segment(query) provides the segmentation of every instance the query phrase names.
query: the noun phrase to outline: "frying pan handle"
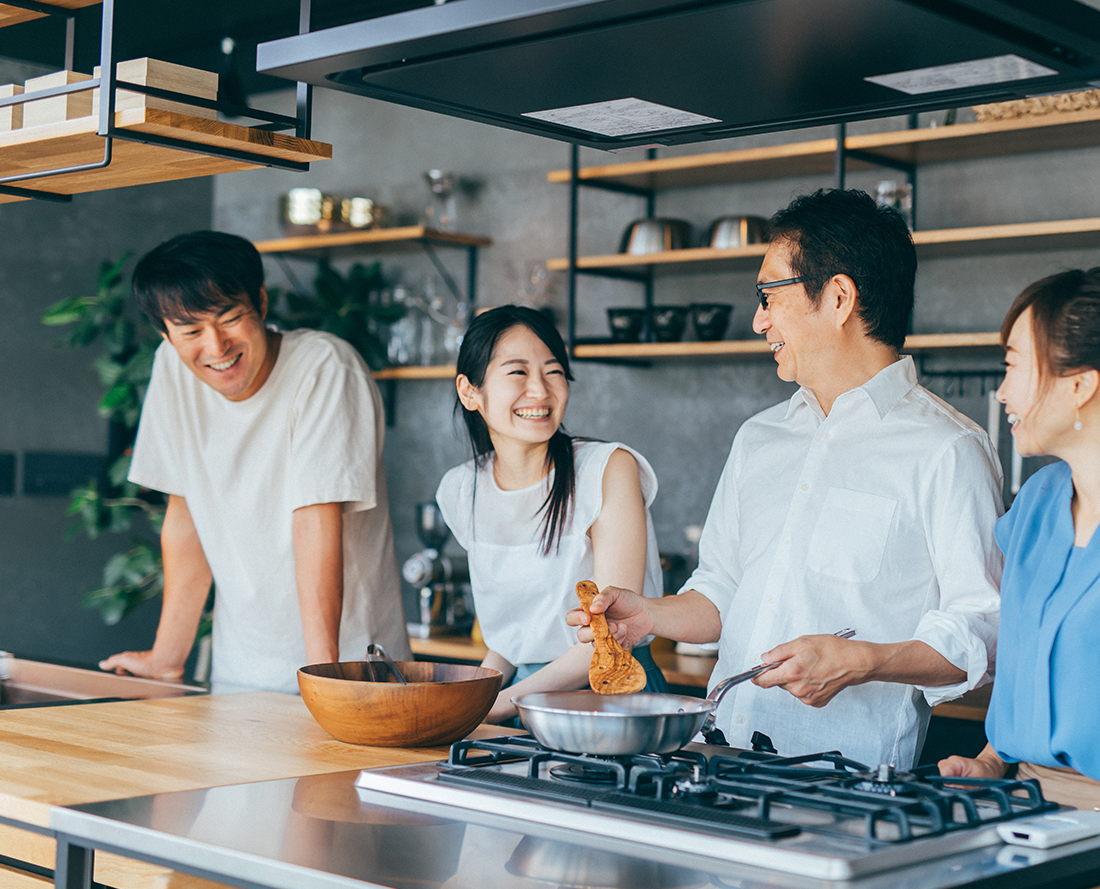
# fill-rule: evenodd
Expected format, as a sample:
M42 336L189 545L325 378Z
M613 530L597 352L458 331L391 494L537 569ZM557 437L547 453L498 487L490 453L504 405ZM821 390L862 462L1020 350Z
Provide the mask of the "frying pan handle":
M727 678L718 683L707 696L707 700L714 705L702 726L700 732L709 743L727 745L722 731L715 729L715 715L718 705L725 694L730 688L771 668L777 666L779 662L771 664L761 665L750 670ZM840 638L850 638L856 634L855 629L846 628L832 634ZM719 740L711 740L712 735Z

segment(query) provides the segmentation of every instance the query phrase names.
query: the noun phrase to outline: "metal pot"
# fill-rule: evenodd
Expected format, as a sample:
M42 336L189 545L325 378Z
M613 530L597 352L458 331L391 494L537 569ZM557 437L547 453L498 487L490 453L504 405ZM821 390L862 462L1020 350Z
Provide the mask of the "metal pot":
M686 248L689 244L691 236L691 225L683 220L660 218L645 218L636 220L629 225L622 237L619 252L631 255L642 255Z
M709 228L706 243L713 249L725 249L741 247L751 244L762 243L768 241L767 222L763 217L738 215L721 216L712 222Z
M512 699L526 728L544 747L565 752L601 755L622 755L644 753L671 753L685 746L700 729L718 703L695 697L642 692L626 695L601 695L585 690L581 691L524 694Z

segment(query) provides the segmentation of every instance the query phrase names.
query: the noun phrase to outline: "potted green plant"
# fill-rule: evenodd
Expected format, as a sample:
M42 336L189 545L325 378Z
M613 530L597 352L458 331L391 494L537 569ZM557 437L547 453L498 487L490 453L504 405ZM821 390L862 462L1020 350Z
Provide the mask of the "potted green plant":
M387 345L382 333L388 325L400 319L406 312L404 305L383 303L384 281L379 262L368 264L355 263L344 276L325 258L318 261L312 294L269 288L269 321L282 329L310 328L330 332L348 341L360 354L372 371L388 366Z
M127 479L131 451L154 355L161 338L154 329L133 318L123 272L130 254L118 261L102 261L93 294L68 298L50 307L41 319L49 326L72 326L65 341L74 348L100 347L93 364L104 390L97 407L110 422L108 458L104 474L75 489L67 512L76 519L69 534L85 533L93 539L105 533L130 532L137 516L145 516L154 532L159 532L165 505L160 494L142 491ZM128 550L112 555L104 569L103 586L85 593L83 605L98 610L106 623L113 625L163 589L163 574L158 547L135 535Z

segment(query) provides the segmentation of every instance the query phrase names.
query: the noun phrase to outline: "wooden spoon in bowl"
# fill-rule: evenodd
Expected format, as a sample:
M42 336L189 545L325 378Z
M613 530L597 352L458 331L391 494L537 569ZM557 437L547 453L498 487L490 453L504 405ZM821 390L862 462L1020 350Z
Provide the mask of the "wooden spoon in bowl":
M575 588L584 610L589 613L594 637L594 651L589 670L590 687L598 694L622 694L640 691L647 684L647 676L641 664L615 640L607 625L604 614L590 614L590 606L599 589L592 581L580 581Z

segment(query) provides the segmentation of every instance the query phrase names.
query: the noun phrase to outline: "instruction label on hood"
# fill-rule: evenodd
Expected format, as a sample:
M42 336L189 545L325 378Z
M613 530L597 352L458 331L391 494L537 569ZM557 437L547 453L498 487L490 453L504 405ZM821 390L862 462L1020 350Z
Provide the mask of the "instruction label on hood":
M605 136L623 136L716 123L717 119L635 98L625 98L616 100L524 113L522 116L541 120Z
M911 95L915 95L970 87L1013 82L1058 74L1057 71L1013 54L868 77L863 80Z

